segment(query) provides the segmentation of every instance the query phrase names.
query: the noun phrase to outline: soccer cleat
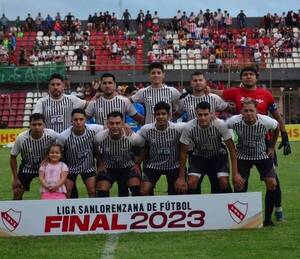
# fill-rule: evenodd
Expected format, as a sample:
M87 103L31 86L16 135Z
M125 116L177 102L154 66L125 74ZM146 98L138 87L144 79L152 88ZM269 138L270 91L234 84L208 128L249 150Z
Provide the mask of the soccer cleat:
M281 222L284 221L283 211L275 211L275 216L276 220Z
M273 220L266 220L263 222L263 226L266 227L272 227L276 225L271 221Z

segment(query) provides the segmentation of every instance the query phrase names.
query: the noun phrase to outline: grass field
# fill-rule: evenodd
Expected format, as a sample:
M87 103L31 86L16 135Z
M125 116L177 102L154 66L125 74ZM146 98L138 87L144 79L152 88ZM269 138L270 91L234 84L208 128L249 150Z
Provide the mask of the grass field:
M279 172L283 194L283 207L287 222L277 223L275 227L252 230L214 231L163 233L132 233L120 235L112 258L220 258L300 258L300 201L300 172L299 168L300 148L300 143L292 143L293 154L285 158L279 152ZM22 237L0 238L0 258L100 258L109 235L87 235L85 236L41 237ZM8 160L10 150L2 148L0 152L0 200L9 200L11 196L11 179ZM253 170L250 182L250 191L264 191L264 185L259 181L258 174ZM24 199L39 199L38 182L33 182L31 192L25 195ZM166 187L165 180L161 179L157 187L156 193L165 195ZM86 192L79 180L79 189L81 197L86 197ZM204 192L208 192L208 184L205 180L204 187Z

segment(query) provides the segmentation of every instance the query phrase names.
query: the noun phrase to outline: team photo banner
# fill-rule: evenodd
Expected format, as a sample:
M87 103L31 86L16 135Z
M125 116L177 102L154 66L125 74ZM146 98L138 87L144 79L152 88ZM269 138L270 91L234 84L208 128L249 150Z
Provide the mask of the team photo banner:
M1 215L0 226L0 236L37 236L93 234L137 232L192 231L247 228L262 228L262 200L260 192L247 193L218 194L200 195L162 196L142 197L110 198L94 198L59 200L50 200L4 201L0 202L0 211Z

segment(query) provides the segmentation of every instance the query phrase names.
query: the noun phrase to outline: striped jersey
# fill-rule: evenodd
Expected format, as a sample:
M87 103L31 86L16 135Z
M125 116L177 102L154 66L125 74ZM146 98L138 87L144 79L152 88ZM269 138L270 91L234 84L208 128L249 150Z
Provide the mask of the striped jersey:
M268 158L266 151L265 137L269 129L270 130L275 130L278 126L278 122L270 117L265 115L257 114L257 120L255 124L251 125L247 125L244 121L241 114L233 116L226 121L228 128L233 129L236 133L238 137L237 152L237 158L244 160L259 160Z
M143 164L145 168L155 169L160 170L169 170L174 169L179 167L179 157L180 137L185 123L175 123L169 122L168 127L164 130L158 130L155 125L155 123L148 124L143 126L138 132L146 141L149 147L148 155L145 160Z
M19 135L17 137L13 147L11 151L11 155L16 156L21 153L22 162L21 160L22 173L33 173L35 174L39 172L40 163L45 159L46 159L48 150L53 143L55 143L58 136L58 133L50 129L44 129L44 132L41 138L37 139L32 138L30 134L30 130L23 132Z
M90 173L95 172L94 146L94 136L103 130L105 128L101 125L93 124L87 124L85 130L83 134L79 136L75 134L71 127L61 133L58 137L58 141L64 148L64 162L68 165L70 174L86 173Z
M143 138L136 133L132 133L129 137L123 134L121 138L116 140L111 138L109 134L109 129L106 129L95 136L94 140L95 144L99 149L101 156L104 161L106 168L126 168L134 166L135 163L131 155L131 150L133 146L143 146L144 142Z
M59 133L65 130L71 126L71 114L73 109L80 108L84 108L86 104L86 101L72 95L66 95L64 93L60 99L54 99L50 96L44 97L38 100L33 113L40 113L45 116L45 120L46 127L54 130Z
M150 85L148 87L141 89L134 95L131 98L133 102L139 102L143 104L144 104L146 112L145 124L147 124L151 123L155 121L154 114L153 116L154 110L153 112L154 107L158 102L163 101L167 103L171 106L171 111L172 109L172 104L176 104L178 101L180 97L180 93L177 89L173 87L169 87L165 85L159 88L155 88Z
M97 125L98 124L105 125L107 120L107 115L112 112L117 111L121 112L123 114L124 120L127 113L129 116L133 116L137 114L137 112L134 106L130 101L128 98L118 95L110 99L105 98L102 96L97 99L90 102L86 109L86 113L88 117L95 117Z
M213 114L217 111L221 111L225 110L228 106L228 103L224 101L223 100L222 98L215 94L209 93L211 94L205 95L205 94L201 96L196 96L192 94L189 94L184 98L179 101L178 113L179 111L181 113L186 112L188 117L188 121L194 119L196 115L195 112L197 104L204 101L210 103L211 109L210 109Z
M200 127L198 123L197 119L193 119L186 124L181 135L180 142L186 145L193 144L193 154L199 156L206 158L213 158L227 153L227 150L222 141L222 139L225 141L233 137L232 136L226 125L224 121L216 118L211 121L210 125L206 128Z

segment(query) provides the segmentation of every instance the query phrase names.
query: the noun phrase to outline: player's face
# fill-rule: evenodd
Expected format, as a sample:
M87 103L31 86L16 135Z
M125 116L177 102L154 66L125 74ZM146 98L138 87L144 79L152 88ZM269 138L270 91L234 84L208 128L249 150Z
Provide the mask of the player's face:
M50 148L48 158L49 156L49 160L52 162L59 162L61 158L62 155L61 152L60 148L58 146L54 146Z
M244 104L241 111L243 118L244 121L249 124L252 124L256 122L256 117L257 113L256 108L254 104Z
M243 72L243 73L241 77L243 86L247 88L251 88L256 85L257 81L257 77L255 73L251 71L247 71Z
M196 117L197 115L198 122L201 127L208 127L210 125L211 119L211 114L209 110L207 109L198 109L196 112Z
M33 135L41 135L43 132L44 128L44 124L43 120L32 120L30 123L30 129Z
M80 130L84 128L85 127L86 119L85 115L80 113L74 113L73 117L72 118L72 123L74 128L78 130Z
M53 79L52 79L49 84L49 89L50 95L54 98L58 98L63 94L64 88L64 83L59 79L55 79L57 78Z
M164 79L164 73L161 69L157 68L155 68L150 71L150 80L152 85L154 85L158 86L162 84Z
M199 92L203 90L206 85L206 81L203 75L194 75L192 78L191 83L192 89L197 92Z
M116 85L112 77L104 77L101 82L101 89L105 95L112 95L115 91L116 89Z
M111 135L113 136L117 136L121 135L123 126L123 122L122 118L118 116L119 117L110 117L107 121L107 126Z
M167 125L168 123L169 115L166 110L162 109L159 110L154 114L157 126L161 127Z

